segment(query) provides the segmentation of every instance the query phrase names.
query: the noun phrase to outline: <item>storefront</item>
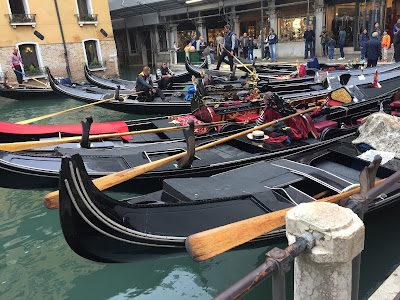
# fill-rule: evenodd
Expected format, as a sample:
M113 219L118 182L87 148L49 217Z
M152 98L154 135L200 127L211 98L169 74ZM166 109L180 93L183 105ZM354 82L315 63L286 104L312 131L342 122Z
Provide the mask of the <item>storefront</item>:
M295 42L304 41L304 33L307 29L307 16L298 16L294 17L287 17L278 19L278 33L279 42ZM310 16L309 25L313 26L313 16Z

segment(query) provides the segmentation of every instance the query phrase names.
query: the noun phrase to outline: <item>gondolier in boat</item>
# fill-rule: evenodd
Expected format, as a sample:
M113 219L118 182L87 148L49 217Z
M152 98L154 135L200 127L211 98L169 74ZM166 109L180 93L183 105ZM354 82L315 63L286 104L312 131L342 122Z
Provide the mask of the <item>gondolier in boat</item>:
M231 71L233 71L233 49L235 44L236 38L235 33L232 32L229 24L224 25L225 34L224 47L222 52L218 60L217 66L215 70L219 70L221 64L225 56L228 56L230 68Z
M10 66L11 66L13 70L16 75L18 83L21 84L22 84L23 80L22 72L22 68L21 68L23 65L22 59L20 55L18 47L15 47L12 53L10 54L9 59Z
M166 61L163 61L161 67L157 69L156 74L158 86L161 90L167 89L171 87L173 83L175 78L175 74L168 68L167 63Z
M159 96L162 100L163 101L165 101L165 97L161 89L153 87L153 83L150 76L150 67L146 66L145 66L142 71L138 76L136 82L136 89L137 93L142 91L144 95L140 98L145 99L144 101L153 101L155 96ZM138 97L139 101L140 97Z

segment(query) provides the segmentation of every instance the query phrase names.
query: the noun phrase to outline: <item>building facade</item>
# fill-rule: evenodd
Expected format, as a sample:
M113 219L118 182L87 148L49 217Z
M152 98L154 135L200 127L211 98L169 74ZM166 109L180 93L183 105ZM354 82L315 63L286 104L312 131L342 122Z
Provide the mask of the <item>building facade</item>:
M145 3L139 1L109 0L111 14L119 60L125 63L143 65L156 65L163 60L171 60L170 52L175 41L182 50L193 35L205 37L206 41L214 41L218 33L223 34L223 24L230 23L236 35L241 36L245 32L254 37L260 47L268 32L268 28L273 28L278 35L277 57L298 57L304 55L304 42L303 35L308 23L312 26L316 34L315 49L317 57L322 52L319 35L322 31L322 26L326 26L329 34L338 39L339 26L343 26L347 32L345 54L360 51L358 39L360 33L365 26L371 34L373 22L379 22L381 29L392 28L400 14L400 0L378 0L372 1L350 0L269 0L265 1L247 0L226 0L222 1L200 0L195 2L182 0L149 0Z
M45 77L44 67L49 67L53 75L59 77L67 77L69 74L72 80L84 80L83 68L86 63L94 72L98 71L100 75L118 75L118 68L116 56L116 50L107 0L43 0L39 1L31 0L2 0L0 4L0 11L4 13L0 18L0 30L2 34L0 41L0 66L3 74L8 71L10 80L14 76L9 61L9 57L14 47L18 47L24 64L23 72L31 77L38 78ZM30 78L25 76L25 80Z

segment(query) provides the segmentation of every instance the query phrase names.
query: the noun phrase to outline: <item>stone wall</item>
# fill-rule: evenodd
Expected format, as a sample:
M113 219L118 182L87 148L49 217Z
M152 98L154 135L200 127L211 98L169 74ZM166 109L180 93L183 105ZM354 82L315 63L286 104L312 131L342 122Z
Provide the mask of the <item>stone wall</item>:
M64 55L64 49L63 44L48 44L46 45L39 45L44 67L49 67L54 77L67 77L66 65ZM75 81L85 81L84 72L83 70L85 62L84 49L82 43L67 43L68 59L72 80ZM93 73L99 76L104 76L111 77L119 75L115 44L113 40L111 41L100 41L100 44L102 59L105 69L98 71L94 71ZM15 76L9 64L9 54L13 51L13 47L2 47L0 50L0 63L3 73L8 70L9 81L15 81Z

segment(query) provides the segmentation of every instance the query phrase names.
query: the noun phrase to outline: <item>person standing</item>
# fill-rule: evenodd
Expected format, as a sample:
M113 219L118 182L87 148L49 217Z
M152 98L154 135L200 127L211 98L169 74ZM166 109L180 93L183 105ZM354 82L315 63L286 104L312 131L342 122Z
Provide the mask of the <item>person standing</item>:
M217 51L218 56L220 55L223 50L224 40L224 39L219 32L217 35L216 41Z
M308 57L308 52L310 52L310 57L313 58L314 56L313 41L314 43L315 38L315 34L313 30L310 28L313 28L309 25L308 24L307 29L304 33L305 47L305 52L304 59L307 59Z
M276 45L278 42L278 36L274 33L274 29L270 28L269 30L269 34L267 38L267 43L269 48L270 54L270 61L273 62L277 62L276 57Z
M337 59L340 60L344 60L345 58L344 53L344 49L346 38L346 32L343 27L344 26L340 26L339 29L339 40L340 56L341 54L340 58Z
M366 51L365 56L368 60L367 67L375 67L377 64L378 59L382 59L381 43L378 39L378 32L374 32L372 33L372 37L366 44Z
M382 62L387 62L387 54L389 47L390 49L391 41L390 36L388 33L388 29L384 30L382 40L381 47L382 45Z
M336 41L333 38L333 36L331 36L329 41L328 44L327 43L329 53L328 54L328 60L334 60L334 50L336 45Z
M177 45L176 40L173 45L174 50L177 51L179 50L179 47Z
M15 47L12 53L10 54L9 59L10 66L11 66L16 76L17 80L19 84L22 84L23 80L23 76L21 72L22 72L23 63L19 51L18 47Z
M197 41L197 46L196 50L201 52L202 53L207 46L207 44L204 39L204 37L200 36L198 43Z
M234 50L234 54L237 58L239 55L239 46L240 42L239 39L235 38L234 48L233 52Z
M382 30L381 30L378 22L376 22L375 21L374 26L372 33L375 32L379 33L378 34L378 37L377 37L380 42L382 39Z
M136 82L136 91L139 92L143 92L141 93L143 94L139 97L143 99L142 95L145 97L145 101L150 101L150 102L154 100L154 96L159 96L163 102L164 100L165 102L165 97L161 89L153 87L153 83L150 76L150 67L146 66L145 66L142 71L137 77Z
M229 24L224 25L225 34L225 38L223 47L223 51L219 57L216 69L214 70L219 70L221 64L225 56L228 56L230 68L231 71L233 71L233 50L235 43L236 38L234 33L231 30L231 28Z
M367 33L367 29L364 29L360 35L359 40L360 45L361 49L361 60L360 62L364 63L365 61L365 52L366 48L365 47L368 40Z
M400 18L398 18L397 23L394 24L393 31L393 35L395 35L397 31L396 29L396 25L399 24L400 24Z
M241 40L240 40L243 52L243 53L245 60L248 56L249 42L249 36L248 38L246 31L241 38Z
M210 53L211 63L214 63L215 61L215 56L214 58L215 49L214 44L211 40L209 43L208 49L209 47Z
M249 35L249 39L248 54L248 59L254 60L253 52L254 48L254 40L251 35L250 37Z
M325 26L323 26L322 29L322 31L320 35L322 48L323 52L323 56L329 55L328 54L328 48L329 36Z
M395 62L400 62L400 23L397 23L395 28L396 30L395 34L394 35L393 43L394 47L394 56Z

